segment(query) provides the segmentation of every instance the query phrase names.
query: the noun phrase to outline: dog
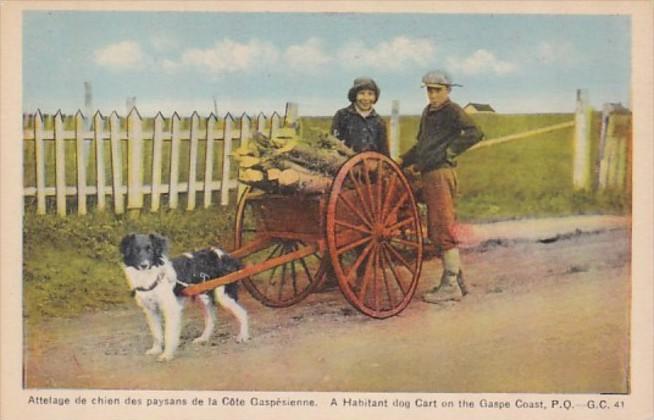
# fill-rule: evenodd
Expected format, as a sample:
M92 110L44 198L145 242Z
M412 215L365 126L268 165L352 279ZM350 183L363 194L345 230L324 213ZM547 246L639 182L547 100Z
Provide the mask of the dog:
M190 298L183 295L182 291L186 286L222 276L242 268L241 263L219 248L210 248L169 259L168 254L168 239L156 234L129 234L121 240L120 247L125 275L137 303L143 310L153 338L153 345L145 354L158 356L158 361L167 361L172 359L179 344L184 306ZM204 329L201 335L194 339L193 343L206 343L213 333L216 321L216 308L210 296L212 294L215 301L234 315L240 324L240 330L236 340L241 343L249 340L248 316L244 308L237 303L237 283L232 283L196 296L196 300L201 304L204 317ZM162 332L162 315L165 322L165 328Z

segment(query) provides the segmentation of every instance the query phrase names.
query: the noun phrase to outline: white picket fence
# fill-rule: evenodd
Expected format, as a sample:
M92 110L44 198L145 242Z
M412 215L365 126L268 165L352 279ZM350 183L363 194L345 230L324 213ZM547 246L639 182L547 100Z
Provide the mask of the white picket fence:
M203 192L204 208L212 206L212 192L220 190L220 205L229 205L231 191L240 187L237 178L232 176L231 159L233 143L246 144L254 131L270 134L283 125L296 124L298 108L296 104L287 103L284 118L275 112L268 118L262 112L254 119L244 114L236 121L228 112L222 120L212 114L206 118L206 128L200 128L200 117L196 112L191 115L189 129L181 129L182 120L176 112L167 120L160 112L154 117L152 130L143 130L143 119L135 107L124 119L114 111L108 118L96 112L90 125L80 111L74 116L74 130L66 130L61 112L55 113L52 129L44 129L44 118L40 111L35 114L33 126L24 130L24 141L34 141L35 186L24 187L24 197L36 196L37 214L46 214L46 197L55 196L57 214L63 216L67 215L67 197L75 196L77 214L87 214L87 197L96 197L98 212L106 209L108 196L113 202L113 211L120 214L128 210L140 210L144 208L144 195L150 195L149 209L157 212L161 206L161 196L167 194L168 208L178 208L180 194L186 194L186 209L191 210L196 207L196 192ZM66 161L74 158L66 155L66 145L69 141L75 143L75 158L76 185L66 185ZM54 142L54 186L46 186L46 142ZM221 172L219 179L214 174L214 148L219 141L223 145ZM95 155L95 185L89 185L87 171L90 149ZM198 176L198 149L201 142L205 142L204 175ZM151 167L144 166L144 140L152 140ZM169 143L170 155L169 170L165 175L162 170L164 143ZM182 163L180 150L183 142L189 142L189 160ZM188 165L188 182L179 182L181 165ZM126 183L123 179L123 147L127 148ZM151 171L151 184L144 184L144 171ZM109 142L110 156L105 156L106 142ZM106 175L106 164L110 165L110 180ZM164 130L167 121L169 129Z

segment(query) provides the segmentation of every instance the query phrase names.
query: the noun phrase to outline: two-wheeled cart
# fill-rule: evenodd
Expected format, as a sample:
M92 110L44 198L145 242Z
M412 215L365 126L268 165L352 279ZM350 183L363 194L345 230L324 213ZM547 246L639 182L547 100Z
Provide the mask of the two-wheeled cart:
M376 318L386 318L400 313L410 302L416 290L421 270L423 255L423 241L418 208L410 186L397 164L384 155L374 152L363 152L349 159L339 170L328 192L324 194L306 195L278 195L261 192L248 188L239 201L235 224L235 250L230 253L245 264L243 269L225 276L188 287L183 292L188 295L194 295L227 283L240 281L255 299L270 307L286 307L301 301L322 284L327 277L334 275L344 296L356 308L367 315Z

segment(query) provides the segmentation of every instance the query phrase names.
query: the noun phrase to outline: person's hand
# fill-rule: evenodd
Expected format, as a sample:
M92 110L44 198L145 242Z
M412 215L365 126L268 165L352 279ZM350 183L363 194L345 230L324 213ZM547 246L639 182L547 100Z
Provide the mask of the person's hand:
M395 157L395 161L401 168L405 167L403 165L404 161L403 161L402 157L397 157L396 159Z

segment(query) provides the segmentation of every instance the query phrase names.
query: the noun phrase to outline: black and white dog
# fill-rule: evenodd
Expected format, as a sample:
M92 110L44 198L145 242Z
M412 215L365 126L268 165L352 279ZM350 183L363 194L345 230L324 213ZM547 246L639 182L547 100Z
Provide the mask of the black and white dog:
M143 309L153 337L153 346L145 354L158 355L159 362L172 359L179 343L181 330L183 308L189 299L180 293L186 286L222 276L242 268L241 263L217 247L190 253L171 259L167 257L168 242L165 238L155 234L129 234L122 239L120 248L123 258L123 267L130 287L137 303ZM232 283L212 290L214 299L237 318L240 324L240 331L236 341L241 342L249 340L248 316L246 312L237 302L237 283ZM196 296L202 307L205 323L203 332L193 343L202 343L208 341L214 330L216 319L216 313L214 303L208 293ZM162 315L165 322L165 330L162 331Z

